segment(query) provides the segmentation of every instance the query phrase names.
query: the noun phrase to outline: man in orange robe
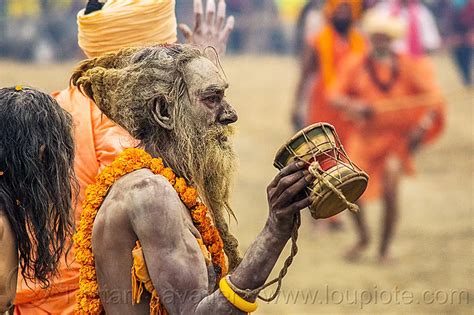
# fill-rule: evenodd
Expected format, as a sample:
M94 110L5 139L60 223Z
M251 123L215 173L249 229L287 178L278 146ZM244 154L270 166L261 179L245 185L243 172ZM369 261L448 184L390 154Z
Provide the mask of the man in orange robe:
M363 53L366 48L365 38L356 28L354 24L361 14L362 6L362 1L356 0L329 0L325 3L324 10L326 21L320 32L307 39L307 45L302 57L301 73L296 92L295 107L293 111L293 121L294 129L298 130L307 125L319 122L327 122L335 126L342 143L345 144L350 131L350 123L342 119L340 112L330 106L327 99L327 92L332 84L337 81L343 60L352 53ZM340 223L337 217L332 217L329 222L331 228L340 229ZM310 94L309 104L305 107L305 97ZM308 89L312 90L307 93Z
M414 171L412 158L419 146L436 138L442 129L444 120L444 103L439 91L431 75L433 71L410 56L396 53L391 44L393 40L403 35L406 25L399 18L380 15L377 11L369 11L365 17L363 25L371 40L373 48L367 54L351 56L347 61L337 83L330 94L331 105L338 109L347 119L354 122L355 128L347 144L351 158L370 176L368 189L361 200L367 200L382 197L385 208L384 223L379 254L381 262L385 262L389 257L389 246L393 236L398 214L398 192L400 175L404 172L410 174ZM368 232L364 218L364 210L355 216L359 234L358 242L348 253L348 258L356 259L367 246L369 241Z
M175 0L137 0L132 2L117 0L109 0L105 5L95 0L89 0L85 9L78 12L78 42L85 55L90 58L117 51L123 48L177 42ZM106 165L110 164L123 149L136 144L127 132L109 120L88 97L84 96L76 87L70 85L67 89L52 93L59 104L73 115L76 150L75 170L80 186L75 213L76 222L79 222L86 187L95 182L95 177ZM15 314L73 314L79 282L79 264L74 261L74 248L71 248L67 256L62 259L58 276L51 280L51 286L44 290L36 283L28 283L19 275L15 305ZM220 0L216 9L215 1L208 1L205 17L201 0L195 0L194 4L196 23L193 31L186 25L180 23L179 27L188 42L200 47L215 46L219 53L224 53L228 37L233 28L234 22L233 16L226 19L224 0ZM208 35L208 30L212 30L211 36Z
M303 55L300 78L297 86L295 98L295 107L293 113L293 121L297 129L309 124L323 121L334 124L343 143L347 134L347 127L345 122L340 119L340 113L329 105L327 101L327 92L330 86L337 81L343 60L351 53L363 53L366 48L365 38L354 26L355 20L361 15L361 1L339 0L330 0L325 3L324 9L326 21L320 32L307 39L307 48ZM313 84L308 109L305 114L304 97L304 92L307 84ZM314 81L307 82L310 77L315 77Z

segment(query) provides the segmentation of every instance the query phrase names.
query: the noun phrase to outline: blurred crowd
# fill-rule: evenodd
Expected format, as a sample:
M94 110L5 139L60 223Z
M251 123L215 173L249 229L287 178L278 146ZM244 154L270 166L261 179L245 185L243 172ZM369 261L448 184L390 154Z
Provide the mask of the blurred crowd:
M417 21L421 33L419 38L420 42L426 52L431 53L446 50L450 52L461 73L464 83L469 86L472 82L472 55L474 44L474 2L470 0L433 0L429 1L415 0L404 1L388 0L364 0L362 4L362 11L374 8L395 14L401 9L396 7L401 3L406 3L407 11L399 14L406 15L407 21ZM301 53L306 37L318 32L324 21L322 9L326 0L311 0L306 2L296 22L295 53ZM398 42L398 48L402 48Z
M84 5L84 0L26 0L22 1L0 0L0 58L13 58L25 61L45 61L62 60L82 57L77 43L77 27L75 22L77 13ZM302 53L303 32L316 32L322 24L323 18L321 10L325 0L264 0L260 1L242 0L232 0L227 2L228 13L236 17L237 23L229 41L228 48L229 53L270 53L275 54ZM422 0L426 10L423 14L436 25L427 26L433 30L426 36L430 51L436 51L442 49L448 50L452 55L465 83L469 85L471 81L474 19L474 4L472 0ZM192 21L192 7L188 1L176 0L176 13L179 21ZM364 0L363 11L387 1L377 0Z

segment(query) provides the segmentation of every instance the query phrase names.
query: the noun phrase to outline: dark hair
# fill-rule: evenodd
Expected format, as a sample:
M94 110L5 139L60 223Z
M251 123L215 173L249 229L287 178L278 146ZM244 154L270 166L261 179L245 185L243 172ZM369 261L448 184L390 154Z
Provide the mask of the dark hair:
M34 89L17 87L17 88L0 88L0 206L7 216L17 240L21 273L25 279L38 281L44 288L49 285L49 278L57 272L59 261L64 251L68 249L74 228L72 207L73 193L77 192L77 183L74 177L73 165L74 155L74 145L72 135L72 118L52 97Z

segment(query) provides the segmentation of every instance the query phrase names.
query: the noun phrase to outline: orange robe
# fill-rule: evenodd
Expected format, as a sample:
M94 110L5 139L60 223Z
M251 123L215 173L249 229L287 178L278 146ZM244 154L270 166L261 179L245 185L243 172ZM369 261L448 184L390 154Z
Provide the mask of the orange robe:
M74 87L69 88L52 94L59 104L73 116L76 151L74 166L80 187L75 213L75 219L78 223L82 209L81 205L85 197L85 187L95 182L95 178L101 169L112 162L123 149L134 144L128 133L105 117L95 104ZM30 314L34 315L49 314L73 314L76 293L78 286L80 265L74 261L74 248L71 248L66 259L62 257L59 272L59 276L53 279L51 287L45 290L34 284L28 283L31 289L27 287L24 279L19 274L17 293L15 301L15 314Z
M333 84L337 82L343 61L352 53L357 53L362 54L366 49L366 41L362 34L354 28L349 32L348 40L342 37L328 24L314 38L310 40L309 45L314 51L317 57L317 61L319 68L319 75L315 78L311 94L308 115L308 124L312 124L318 122L327 122L333 125L336 129L343 144L347 138L350 131L350 124L346 121L341 119L341 114L329 105L328 100L328 91Z
M399 55L399 74L390 89L386 92L379 88L370 75L366 61L368 56L350 56L346 62L338 83L333 86L330 98L334 99L342 95L361 100L375 111L374 117L367 121L354 123L354 131L346 145L351 159L370 175L368 190L363 194L363 200L368 200L380 197L382 190L382 176L388 158L392 156L397 157L402 163L404 173L410 174L414 173L412 154L409 150L409 136L420 124L423 119L429 112L433 111L437 114L434 122L427 132L421 143L426 143L436 138L440 133L444 125L445 111L445 106L439 90L434 81L433 68L431 64L425 61L421 62L409 56ZM383 82L387 82L391 75L391 65L377 63L374 71Z

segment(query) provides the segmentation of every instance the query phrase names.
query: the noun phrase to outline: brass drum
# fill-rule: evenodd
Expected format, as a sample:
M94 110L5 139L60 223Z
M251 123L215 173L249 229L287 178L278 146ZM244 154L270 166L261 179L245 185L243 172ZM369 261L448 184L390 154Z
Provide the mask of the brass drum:
M331 217L348 208L352 210L357 209L353 203L362 195L366 188L368 183L368 175L364 172L350 160L343 148L333 126L326 123L316 123L298 132L283 146L279 150L276 155L274 162L274 166L280 170L289 164L297 160L301 160L306 162L310 171L316 176L315 181L308 186L306 191L313 199L310 209L313 218L318 219Z

